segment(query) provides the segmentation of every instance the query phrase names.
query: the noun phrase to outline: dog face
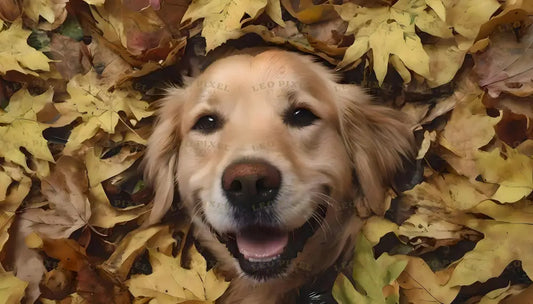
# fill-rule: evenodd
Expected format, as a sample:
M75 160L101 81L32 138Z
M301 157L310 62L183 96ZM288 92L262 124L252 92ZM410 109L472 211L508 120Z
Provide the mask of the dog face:
M181 201L189 212L200 242L215 255L221 269L235 276L258 282L282 281L319 272L332 265L357 232L359 222L354 209L383 214L385 187L401 162L411 152L412 140L409 129L397 111L369 104L368 96L355 86L337 84L330 71L306 57L283 51L268 51L255 55L235 55L217 61L184 89L170 89L159 110L157 122L146 153L146 177L154 185L155 197L150 223L157 222L169 208L177 185Z

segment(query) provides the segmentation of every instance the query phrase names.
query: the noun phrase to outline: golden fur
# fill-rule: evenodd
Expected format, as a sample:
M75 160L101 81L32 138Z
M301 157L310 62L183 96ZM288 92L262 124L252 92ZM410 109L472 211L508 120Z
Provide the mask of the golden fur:
M410 156L413 148L412 134L401 113L388 108L371 104L368 96L358 86L336 84L336 78L331 71L307 57L286 51L271 50L255 55L235 55L217 61L185 88L172 88L162 101L154 131L149 140L145 158L145 173L155 190L154 206L148 224L157 223L167 211L177 190L182 203L191 215L197 240L216 257L218 270L231 280L231 286L219 302L226 303L278 303L290 300L291 294L311 277L322 272L339 260L349 259L352 253L355 238L362 224L361 217L372 213L383 214L385 210L384 195L395 172L401 167L402 159ZM302 252L295 258L283 276L259 282L245 275L224 245L219 242L197 213L202 211L206 220L215 230L225 231L233 228L232 218L220 189L220 181L223 170L232 162L243 158L262 158L277 166L285 179L276 210L283 224L288 230L298 228L311 217L317 202L327 202L327 213L321 228L308 240ZM283 123L282 114L289 105L288 95L295 96L295 103L311 109L320 119L312 125L304 128L292 128ZM201 134L190 130L199 116L213 111L220 113L225 121L223 128L212 134ZM325 184L331 189L327 198L319 190ZM199 197L200 205L194 206Z

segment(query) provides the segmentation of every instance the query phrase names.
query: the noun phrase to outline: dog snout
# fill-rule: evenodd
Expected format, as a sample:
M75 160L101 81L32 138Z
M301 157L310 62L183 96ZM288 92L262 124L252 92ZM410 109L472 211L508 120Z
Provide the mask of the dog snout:
M250 161L248 162L241 162L230 165L225 169L222 178L222 185L225 195L230 203L235 207L248 209L253 208L259 204L269 204L277 197L281 183L281 175L279 170L269 163L261 161Z

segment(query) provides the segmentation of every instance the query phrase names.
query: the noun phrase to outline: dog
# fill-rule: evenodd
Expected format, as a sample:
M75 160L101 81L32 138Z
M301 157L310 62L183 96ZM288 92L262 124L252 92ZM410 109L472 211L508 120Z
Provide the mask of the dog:
M338 84L338 77L329 69L306 56L282 50L268 50L254 54L242 54L229 56L214 62L200 75L182 88L170 88L161 102L153 132L148 141L145 157L145 177L153 186L155 195L153 208L148 220L149 224L156 223L165 215L177 195L191 218L197 242L216 259L216 269L231 281L229 288L216 303L296 303L299 288L334 266L352 259L355 240L365 218L371 214L384 215L386 190L406 159L412 156L414 139L407 119L401 112L371 103L371 98L357 85Z

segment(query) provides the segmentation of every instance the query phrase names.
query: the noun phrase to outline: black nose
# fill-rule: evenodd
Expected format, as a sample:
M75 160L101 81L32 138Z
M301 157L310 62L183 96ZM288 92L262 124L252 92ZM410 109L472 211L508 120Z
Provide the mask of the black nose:
M281 175L278 169L268 163L259 161L245 162L235 163L227 167L224 172L222 178L222 186L225 194L229 202L236 207L246 209L253 209L266 207L272 203L278 194L281 182Z

